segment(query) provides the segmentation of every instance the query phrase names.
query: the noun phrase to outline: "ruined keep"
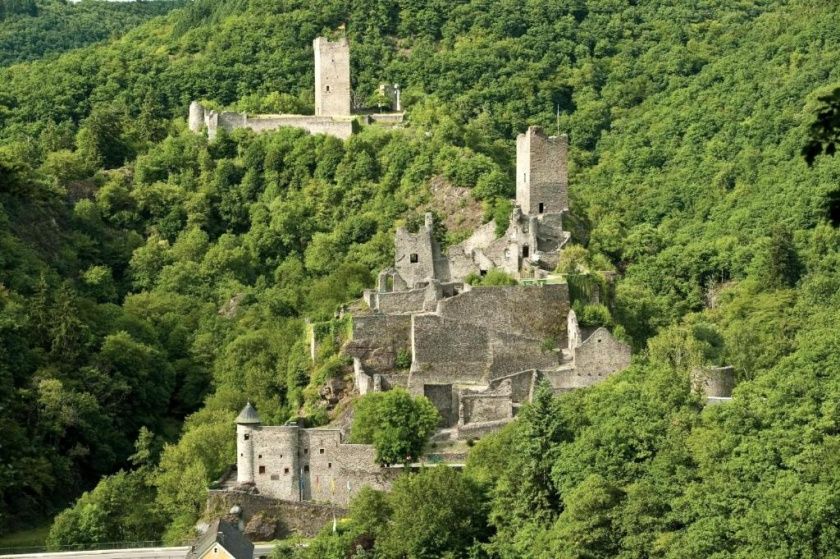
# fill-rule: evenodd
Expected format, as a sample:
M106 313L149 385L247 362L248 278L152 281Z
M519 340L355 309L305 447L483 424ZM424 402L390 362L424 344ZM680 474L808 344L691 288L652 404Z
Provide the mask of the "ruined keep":
M206 128L210 140L214 140L220 128L230 131L243 127L258 132L271 131L283 127L300 128L312 134L326 134L345 140L353 134L356 118L351 112L350 48L346 38L331 41L321 36L313 41L315 76L315 115L273 114L249 115L245 113L226 111L219 112L206 108L195 100L189 106L188 127L192 132L199 133ZM396 124L402 122L402 113L366 115L359 120L363 123L382 122Z

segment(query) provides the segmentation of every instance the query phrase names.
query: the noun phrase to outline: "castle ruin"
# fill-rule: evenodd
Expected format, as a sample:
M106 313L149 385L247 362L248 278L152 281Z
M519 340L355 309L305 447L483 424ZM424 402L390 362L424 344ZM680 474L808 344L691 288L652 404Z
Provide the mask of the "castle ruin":
M327 134L343 140L353 135L355 123L368 124L372 122L395 124L402 122L402 113L352 115L351 104L350 48L346 38L331 41L323 37L318 37L313 42L315 77L315 115L275 114L262 114L250 115L246 113L227 111L218 112L203 106L197 101L193 101L189 106L188 127L192 132L199 133L205 128L211 141L215 139L220 128L229 132L242 127L257 132L272 131L282 127L300 128L312 134Z
M355 390L360 394L401 387L413 394L427 396L442 416L436 440L456 441L478 437L513 420L522 406L531 401L538 382L546 379L557 393L593 385L629 365L631 349L604 328L581 328L571 307L568 285L552 273L570 236L563 228L563 214L568 211L567 138L546 136L539 128L531 127L517 138L517 198L504 235L497 238L495 222L486 223L464 242L443 251L435 238L431 213L415 232L401 227L395 233L395 264L379 274L376 289L366 290L360 308L352 313L352 334L342 351L353 359ZM325 428L303 429L296 425L264 426L249 403L237 419L237 487L286 501L321 501L344 505L362 485L387 490L400 469L383 468L376 464L372 445L345 444L341 430ZM470 275L481 276L496 267L521 280L517 286L471 286L466 280ZM404 370L397 365L410 357L410 366ZM333 106L324 98L323 107Z
M308 429L292 424L280 426L264 426L253 406L249 402L236 419L237 429L237 487L241 490L257 490L260 495L293 502L307 501L330 502L340 505L347 505L353 495L365 486L381 489L389 488L394 476L402 470L382 467L375 462L375 451L372 445L344 443L341 430L321 428Z

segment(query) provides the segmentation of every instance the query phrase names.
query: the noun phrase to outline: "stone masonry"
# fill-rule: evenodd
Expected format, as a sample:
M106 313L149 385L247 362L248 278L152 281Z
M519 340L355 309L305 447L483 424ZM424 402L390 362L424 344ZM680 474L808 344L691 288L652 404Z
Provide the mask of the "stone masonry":
M358 120L362 123L377 122L396 124L402 123L402 113L367 115L358 119L351 112L350 48L346 37L331 42L322 36L313 41L315 75L315 115L273 114L250 115L243 113L227 111L219 112L206 108L194 100L189 107L188 125L191 132L199 133L205 128L211 141L215 139L220 128L229 131L244 128L258 132L271 131L283 127L300 128L310 133L331 135L343 140L348 138L354 133L354 123Z
M333 42L321 37L314 39L313 47L315 55L315 116L325 116L330 117L351 115L350 55L349 45L346 38Z
M343 443L341 430L323 428L305 429L296 425L264 426L253 407L248 403L237 419L237 483L240 490L255 490L261 495L287 501L306 501L329 502L344 506L364 485L379 489L388 489L394 477L403 470L397 468L381 467L375 460L375 451L372 445Z
M517 138L517 200L505 234L497 239L495 223L484 224L468 239L443 253L435 240L431 215L427 214L424 225L414 234L401 227L395 234L395 265L380 273L376 289L363 294L370 311L354 313L353 335L344 350L353 357L356 385L360 393L400 386L430 399L442 416L441 427L454 429L454 437L467 438L499 427L513 418L521 405L530 400L536 381L545 377L557 392L589 386L628 366L631 349L602 327L593 331L582 331L570 306L568 286L549 277L570 234L562 230L562 217L568 206L567 154L569 145L565 136L549 137L533 126ZM537 284L500 287L473 287L465 282L470 273L479 276L496 267L515 277ZM394 370L397 354L410 350L411 362L408 374Z
M517 199L506 234L497 239L493 222L481 227L470 238L443 254L435 239L431 214L415 233L402 228L396 231L395 264L379 273L376 289L363 293L367 309L353 312L351 337L342 350L353 359L355 387L360 394L400 387L429 398L441 415L440 438L466 439L481 436L513 420L522 406L531 400L537 383L545 378L557 393L592 385L629 365L631 349L602 327L590 332L581 328L571 307L568 286L549 275L570 235L562 230L562 214L567 210L566 139L546 137L538 128L531 128L517 140ZM377 465L373 446L345 443L340 429L305 429L293 424L265 427L249 403L237 417L237 491L292 502L329 502L343 507L363 485L386 490L402 469ZM480 275L497 267L523 280L523 284L503 287L473 286L464 281L469 274ZM331 111L329 102L323 99L324 110Z

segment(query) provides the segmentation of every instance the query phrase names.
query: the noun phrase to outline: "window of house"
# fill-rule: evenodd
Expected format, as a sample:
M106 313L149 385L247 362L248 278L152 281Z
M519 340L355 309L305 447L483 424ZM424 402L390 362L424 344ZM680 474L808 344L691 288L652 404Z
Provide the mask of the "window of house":
M417 263L419 260L418 254L414 253L410 254L410 262L413 263Z
M308 473L309 471L309 465L305 465L303 469L304 473Z
M259 474L265 474L265 467L264 465L260 465L259 468Z
M330 92L330 87L328 84L326 87L326 92Z
M328 464L328 468L331 468L332 466L331 462L329 463Z
M261 459L262 458L262 454L259 454L258 457L259 458Z
M284 472L282 473L286 474L289 474L289 469L287 466L285 469L284 467Z
M525 258L529 256L529 246L527 245L523 245L522 250L522 257Z
M544 214L544 203L539 203L538 208L538 213L542 214L543 212Z
M249 434L245 433L247 434L244 434L244 440L249 440Z
M482 277L486 276L487 272L487 270L481 269L479 271L480 276Z
M308 454L308 448L304 448L303 452L304 454Z
M319 450L319 454L323 455L325 453L325 449L321 448Z
M527 173L525 173L527 172L523 173L523 182L527 182Z
M279 475L277 474L272 474L271 476L271 480L274 481L279 480Z

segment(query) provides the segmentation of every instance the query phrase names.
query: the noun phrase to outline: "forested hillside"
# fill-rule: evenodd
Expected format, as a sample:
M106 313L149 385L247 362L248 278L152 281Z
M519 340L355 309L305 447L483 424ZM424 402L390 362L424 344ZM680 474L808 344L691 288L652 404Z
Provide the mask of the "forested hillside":
M151 18L162 15L180 5L180 1L162 0L123 2L108 2L100 0L86 0L72 4L63 0L3 0L0 4L0 66L7 66L16 63L34 60L115 37Z
M51 545L146 539L186 540L203 506L206 488L234 458L234 416L248 398L268 423L304 414L312 424L326 420L315 390L336 362L312 369L304 343L303 318L324 319L373 283L372 272L391 260L393 226L431 203L428 183L434 176L471 189L490 217L504 212L513 188L513 137L531 123L569 133L572 150L571 188L578 243L572 267L619 271L607 321L631 340L638 355L630 369L599 386L555 398L543 393L515 424L475 445L465 474L427 472L425 482L404 481L389 498L365 493L336 537L326 532L307 549L289 548L287 556L340 557L356 555L357 544L380 557L833 557L840 547L840 287L840 158L820 156L808 167L800 153L822 96L840 81L840 12L831 3L803 0L709 0L693 2L590 0L393 0L347 3L336 0L197 0L108 43L75 50L54 59L0 70L0 531L52 514L95 485L55 521ZM185 130L185 113L192 98L256 111L311 104L313 38L346 22L356 97L368 99L381 79L402 84L409 123L404 129L367 128L346 142L289 130L257 136L241 131L210 142ZM733 403L706 409L688 387L688 371L699 364L734 364L739 382Z

